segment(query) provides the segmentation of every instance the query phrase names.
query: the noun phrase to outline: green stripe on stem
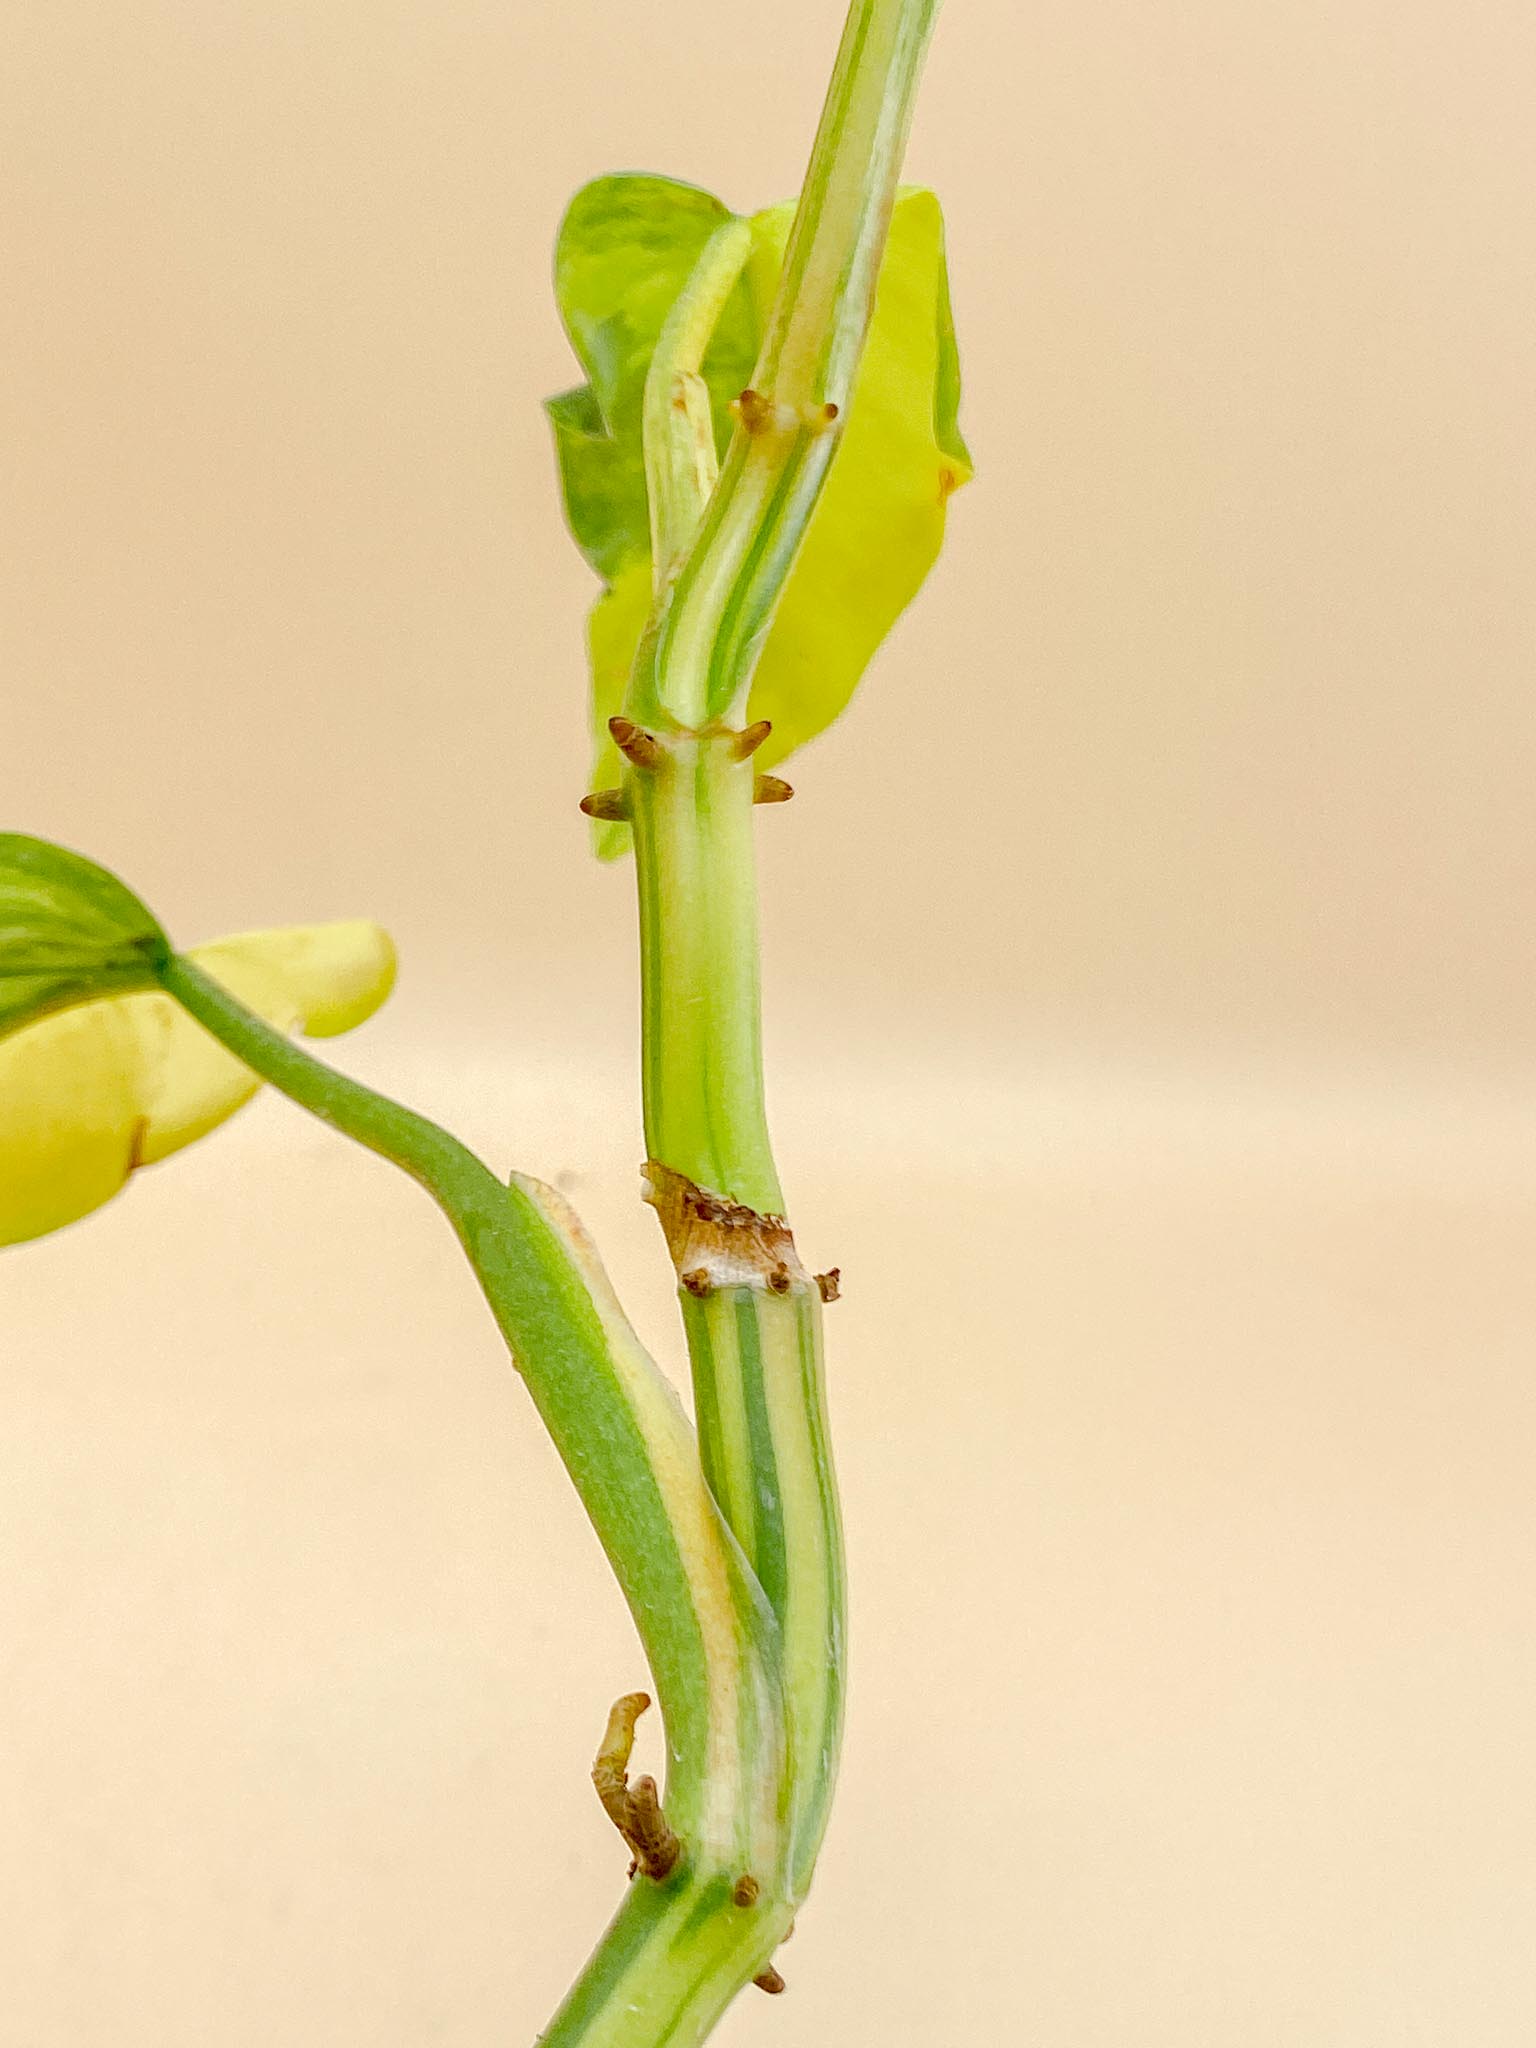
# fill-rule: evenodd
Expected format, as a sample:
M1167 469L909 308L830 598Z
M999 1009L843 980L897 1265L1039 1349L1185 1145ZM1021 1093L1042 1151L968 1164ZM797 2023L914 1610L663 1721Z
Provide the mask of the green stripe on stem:
M791 1892L802 1897L810 1879L830 1808L840 1745L845 1684L845 1567L841 1521L827 1425L821 1342L821 1306L814 1283L800 1278L785 1296L754 1286L729 1287L701 1297L681 1292L708 1478L781 1624L788 1735L793 1843Z
M659 767L627 770L626 787L635 836L641 927L643 1079L647 1153L695 1181L767 1214L781 1210L782 1198L768 1135L762 1077L757 910L752 818L753 768L736 760L724 739L679 733L665 736L665 758Z

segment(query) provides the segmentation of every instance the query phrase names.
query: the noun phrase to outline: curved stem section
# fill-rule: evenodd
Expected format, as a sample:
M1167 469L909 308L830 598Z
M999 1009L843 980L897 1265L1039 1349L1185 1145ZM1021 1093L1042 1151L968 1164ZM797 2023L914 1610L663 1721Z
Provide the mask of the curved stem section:
M327 1066L256 1018L188 960L176 957L162 972L162 985L229 1050L306 1110L409 1172L438 1201L460 1238L502 1333L609 1557L644 1644L667 1729L667 1814L693 1856L745 1861L773 1880L783 1857L783 1748L777 1627L701 1476L694 1438L675 1397L631 1330L588 1239L561 1196L523 1177L505 1187L475 1155L441 1128Z
M663 326L646 377L643 404L643 439L651 531L655 597L662 597L694 537L719 473L709 392L701 374L702 356L750 254L752 238L748 223L735 218L723 224L710 239Z
M642 929L643 1066L651 1190L677 1270L694 1385L699 1444L707 1481L775 1615L783 1651L788 1752L789 1894L804 1897L825 1828L841 1741L844 1681L845 1581L841 1524L826 1420L819 1289L800 1263L787 1225L768 1136L761 1075L752 770L742 736L719 728L655 736L629 775Z

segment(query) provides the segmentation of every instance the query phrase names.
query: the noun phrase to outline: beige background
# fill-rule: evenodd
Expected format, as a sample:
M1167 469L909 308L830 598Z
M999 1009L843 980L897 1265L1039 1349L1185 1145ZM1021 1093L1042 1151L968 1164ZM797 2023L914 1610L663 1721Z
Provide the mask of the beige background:
M802 1244L846 1271L833 1368L858 1603L847 1791L780 2003L743 2002L729 2042L1062 2048L1526 2048L1536 2036L1532 1459L1536 1441L1536 975L1533 970L1536 30L1528 7L1369 0L1012 6L950 0L909 161L947 200L980 481L955 504L952 552L846 724L799 764L800 801L764 822L773 1090ZM559 530L538 398L572 376L546 288L549 238L574 185L614 165L690 174L746 206L793 188L838 26L836 0L570 0L311 0L12 0L1 27L3 821L88 847L126 874L183 936L365 910L393 926L406 964L395 1004L344 1057L516 1165L564 1177L656 1345L675 1358L663 1262L634 1194L633 963L626 878L586 862L580 825L583 566ZM529 2041L618 1892L622 1871L584 1778L607 1698L641 1676L622 1611L446 1236L407 1187L270 1101L88 1223L0 1262L0 2039L12 2048L476 2048Z

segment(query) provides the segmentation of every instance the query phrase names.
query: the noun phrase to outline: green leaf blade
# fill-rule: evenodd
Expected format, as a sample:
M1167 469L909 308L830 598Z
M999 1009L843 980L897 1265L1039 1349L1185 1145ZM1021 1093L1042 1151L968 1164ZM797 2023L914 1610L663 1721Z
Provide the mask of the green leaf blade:
M572 199L557 235L554 284L561 318L605 422L615 430L631 411L638 414L646 374L660 329L712 234L733 216L721 200L689 183L651 174L614 174L589 182Z
M643 455L639 433L618 437L608 431L591 385L584 385L546 401L545 410L553 431L566 525L591 568L609 585L620 575L626 563L649 555L648 509Z
M545 403L552 426L568 524L582 553L609 584L628 561L649 558L650 541L642 431L645 382L659 334L712 236L734 217L724 203L692 184L649 174L617 174L592 181L574 196L560 227L555 256L555 290L560 318L588 382ZM756 346L756 327L745 285L729 295L701 369L716 404L717 432L723 442L729 425L725 404L749 379Z
M25 834L0 834L0 1038L81 1002L152 987L171 950L165 934L147 907L110 873L78 854Z

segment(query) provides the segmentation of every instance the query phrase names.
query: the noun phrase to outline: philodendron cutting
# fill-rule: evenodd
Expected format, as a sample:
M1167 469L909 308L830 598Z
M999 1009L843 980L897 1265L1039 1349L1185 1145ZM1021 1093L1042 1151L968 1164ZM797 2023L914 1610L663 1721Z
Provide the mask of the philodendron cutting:
M741 217L698 188L656 176L606 176L578 193L559 232L558 305L586 381L549 405L569 527L604 583L588 626L597 769L584 805L603 857L632 853L638 880L646 1187L675 1268L694 1393L694 1423L636 1337L580 1223L552 1189L516 1173L507 1181L442 1129L336 1072L292 1040L341 1032L366 1019L390 991L394 952L377 926L353 922L247 935L180 952L128 888L84 857L19 833L0 837L0 1242L17 1243L71 1222L229 1115L263 1082L416 1178L449 1219L621 1584L646 1654L665 1727L665 1787L628 1773L640 1693L613 1706L592 1777L632 1861L623 1904L544 2036L546 2048L683 2048L702 2041L741 1987L783 1988L773 1958L807 1893L827 1819L841 1737L844 1672L843 1552L823 1393L822 1318L838 1275L807 1271L792 1240L766 1128L760 1060L753 807L791 794L771 768L833 720L938 551L949 493L968 476L938 203L896 183L934 0L854 0L799 204Z

